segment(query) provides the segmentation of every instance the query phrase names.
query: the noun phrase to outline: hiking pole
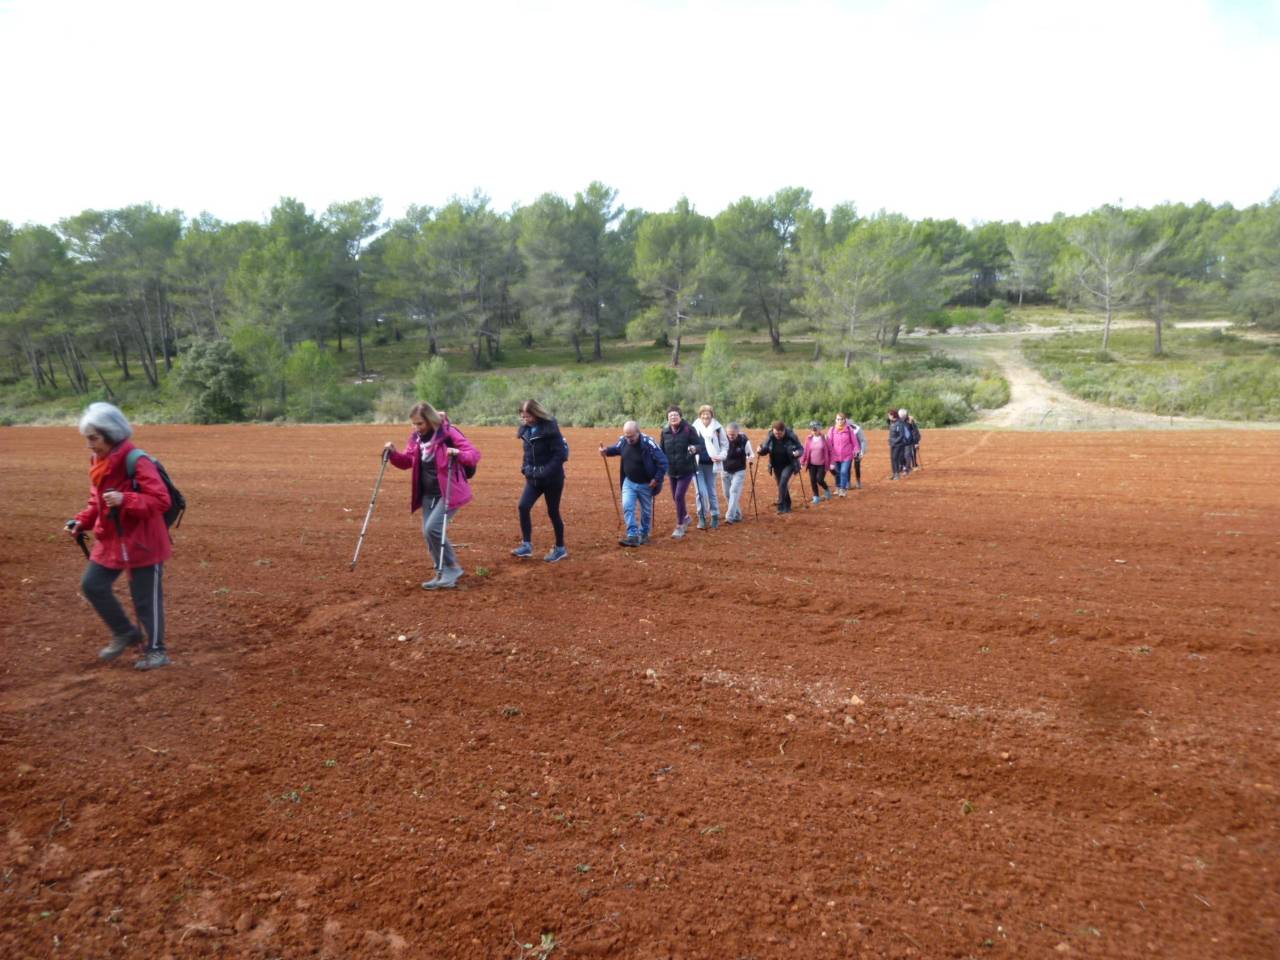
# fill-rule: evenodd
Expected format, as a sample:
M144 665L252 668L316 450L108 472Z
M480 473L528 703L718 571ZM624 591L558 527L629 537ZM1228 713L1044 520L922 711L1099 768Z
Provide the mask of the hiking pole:
M608 465L608 460L606 456L602 455L602 462L606 471L607 480L613 502L615 509L615 513L619 527L623 526L623 522L617 498L617 493L612 485L612 481L611 472Z
M124 564L128 567L130 561L122 523L120 516L120 511L118 506L110 508L109 513L115 527L120 547L121 558ZM114 488L108 488L105 492L109 493L116 492Z
M758 506L756 496L756 486L755 482L756 470L758 466L758 457L752 459L750 468L748 474L751 485L751 498L755 519L759 522Z
M384 448L381 460L381 467L374 486L370 503L363 523L350 567L350 570L355 570L358 558L375 505L377 497L389 458L389 452Z
M444 507L441 526L441 541L437 566L437 578L443 571L443 560L447 538L448 508L450 488L454 462L452 454L447 454L447 461L446 482L444 491L443 502Z
M802 489L802 496L805 508L808 509L810 506L809 497L804 478L805 467L801 466L797 466L796 472L799 476L800 480L800 485Z
M86 544L86 535L82 530L74 535L75 541L83 553L86 559L90 559L90 552ZM76 519L69 519L64 525L67 530L73 530L76 525Z

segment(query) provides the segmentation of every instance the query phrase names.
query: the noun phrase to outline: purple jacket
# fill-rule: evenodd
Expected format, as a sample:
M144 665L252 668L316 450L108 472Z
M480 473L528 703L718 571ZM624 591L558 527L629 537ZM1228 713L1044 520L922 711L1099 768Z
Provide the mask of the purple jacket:
M827 440L832 453L831 464L852 461L860 451L860 446L853 428L846 424L845 430L837 431L834 426L827 431Z
M420 476L424 457L434 461L442 492L448 485L448 501L445 507L451 511L466 505L474 498L463 467L477 465L481 457L480 451L459 431L445 417L425 446L417 430L412 432L403 452L393 451L388 455L389 462L400 469L412 469L411 514L422 507ZM453 464L451 477L446 475L450 459L447 452L448 447L455 447L460 451Z

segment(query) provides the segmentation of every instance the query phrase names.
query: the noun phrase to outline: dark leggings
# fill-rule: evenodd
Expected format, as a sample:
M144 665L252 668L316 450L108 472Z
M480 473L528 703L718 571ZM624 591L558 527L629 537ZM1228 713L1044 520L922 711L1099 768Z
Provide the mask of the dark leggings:
M813 464L809 464L808 469L810 481L811 496L817 496L817 491L819 486L825 490L829 490L825 476L827 467Z
M563 474L553 480L545 479L536 481L526 478L526 483L518 507L522 539L525 543L531 541L532 532L531 509L540 497L545 497L547 510L554 532L557 546L564 547L564 526L559 509L565 481Z
M860 484L861 480L861 455L859 455L854 458L853 464L855 475L855 482Z
M162 582L163 564L133 568L128 577L129 588L138 620L148 639L148 650L161 651L165 649L164 639L165 625ZM81 590L114 636L126 635L135 628L114 593L113 586L122 571L105 567L91 560L82 577Z

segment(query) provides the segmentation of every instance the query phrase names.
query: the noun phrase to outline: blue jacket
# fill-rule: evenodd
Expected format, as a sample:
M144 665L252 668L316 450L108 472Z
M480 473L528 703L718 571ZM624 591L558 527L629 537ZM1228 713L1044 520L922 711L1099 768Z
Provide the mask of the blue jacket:
M644 466L651 483L656 480L659 484L664 478L668 468L667 457L657 443L647 435L640 433L638 442L642 449ZM628 441L623 434L614 446L604 448L604 456L620 457ZM620 487L624 477L620 469Z

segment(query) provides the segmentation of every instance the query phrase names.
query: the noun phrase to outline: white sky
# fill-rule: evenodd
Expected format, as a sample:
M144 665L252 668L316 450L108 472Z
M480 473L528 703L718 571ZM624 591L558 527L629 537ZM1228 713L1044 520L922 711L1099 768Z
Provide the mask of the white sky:
M1280 0L886 0L882 2L519 0L305 0L0 0L0 219L49 223L83 210L147 202L231 220L264 218L282 194L320 210L333 201L378 194L387 216L400 216L409 203L435 205L479 187L502 210L548 191L570 196L596 178L619 189L623 205L664 211L684 195L712 215L742 195L763 197L788 184L809 187L819 207L852 200L859 208L962 220L1039 220L1112 202L1148 206L1162 201L1260 203L1280 186Z

